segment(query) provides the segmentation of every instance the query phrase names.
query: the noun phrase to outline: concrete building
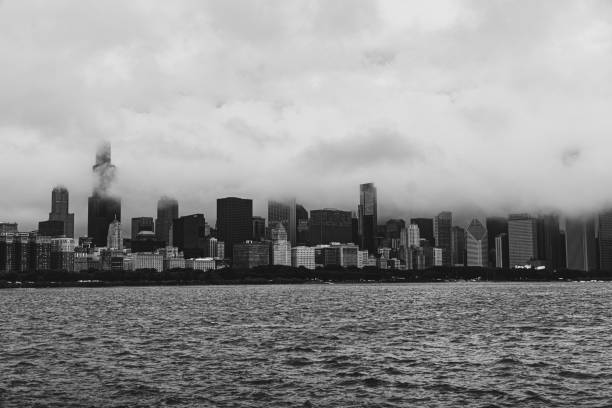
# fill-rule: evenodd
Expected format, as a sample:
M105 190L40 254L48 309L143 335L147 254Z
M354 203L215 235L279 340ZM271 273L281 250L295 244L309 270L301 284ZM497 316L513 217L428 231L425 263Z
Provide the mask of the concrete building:
M313 270L315 269L315 248L306 246L299 246L291 248L291 266L296 267L302 267Z
M445 248L434 247L432 248L433 258L433 266L443 266L444 264L444 258Z
M75 256L75 243L73 238L51 238L51 254L50 265L52 270L62 270L70 272L74 272Z
M597 259L597 251L595 235L595 220L592 218L567 218L565 224L566 256L567 268L572 270L587 271L598 270Z
M88 197L88 236L92 238L93 242L96 247L104 247L107 243L109 225L115 220L121 221L121 199L111 195L109 190L112 182L114 180L116 168L111 162L111 153L110 144L106 143L101 146L96 155L96 163L93 167L93 171L96 181L92 196Z
M122 236L121 225L120 220L116 219L108 226L107 241L107 248L111 250L123 250L123 241Z
M511 214L508 219L509 260L509 267L512 268L518 266L531 265L537 258L537 219L529 214Z
M172 257L168 258L164 258L164 270L181 269L185 269L186 267L186 263L184 258L182 257Z
M368 266L369 254L367 250L359 250L357 254L357 268L361 269Z
M354 244L347 244L333 243L323 249L324 265L327 266L355 267L358 267L358 257L359 247Z
M420 239L426 239L431 246L435 245L434 230L434 222L432 218L411 218L410 223L419 226Z
M488 263L488 237L486 227L477 219L473 219L470 223L466 231L467 262L467 266L487 267Z
M237 269L250 269L259 266L269 265L270 251L270 245L266 242L261 242L245 241L247 242L235 244L233 248L233 266Z
M134 253L131 255L132 261L132 270L149 269L153 269L161 273L164 269L164 257L162 254L152 253Z
M186 269L201 270L201 271L216 270L216 261L212 258L208 257L206 258L191 258L185 260L185 265Z

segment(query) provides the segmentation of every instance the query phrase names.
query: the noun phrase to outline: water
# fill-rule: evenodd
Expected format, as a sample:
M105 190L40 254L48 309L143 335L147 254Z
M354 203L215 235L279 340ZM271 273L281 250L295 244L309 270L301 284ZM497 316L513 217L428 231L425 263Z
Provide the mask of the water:
M298 407L425 406L429 407L582 406L612 406L612 283L445 283L437 284L100 288L0 290L0 407L55 406L157 406Z

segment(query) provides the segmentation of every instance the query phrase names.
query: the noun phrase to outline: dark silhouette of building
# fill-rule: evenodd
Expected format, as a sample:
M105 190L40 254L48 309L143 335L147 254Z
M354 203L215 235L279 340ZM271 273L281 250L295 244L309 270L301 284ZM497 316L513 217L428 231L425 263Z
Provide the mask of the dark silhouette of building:
M155 230L158 241L163 241L168 246L177 246L172 243L172 230L173 220L179 218L179 210L178 201L169 197L161 197L157 204L157 218L155 222Z
M486 227L488 234L488 263L490 267L495 267L497 263L496 256L496 249L495 240L497 236L503 233L508 234L508 221L506 217L492 216L494 217L486 217Z
M598 269L596 256L595 221L591 216L590 218L567 218L565 223L566 257L566 265L569 270L592 271Z
M63 233L58 235L63 235L69 238L74 238L74 213L69 213L69 192L65 187L57 186L52 191L52 200L51 211L49 214L49 221L59 221L63 222Z
M347 243L352 241L352 219L351 212L334 209L321 209L319 210L311 210L309 224L310 244L314 245L319 244L328 244L332 242Z
M457 226L453 226L451 230L451 264L455 266L462 266L466 265L466 231L462 228Z
M442 249L442 265L450 265L451 259L451 239L452 217L452 212L445 211L438 214L434 219L434 234L435 246Z
M252 200L233 197L226 197L228 198L217 199L217 220L216 224L217 234L217 238L225 243L225 251L226 255L233 255L233 244L242 243L252 239Z
M540 215L537 222L538 228L537 236L538 254L538 260L543 261L547 265L554 269L564 267L561 262L561 236L558 216L551 214L546 215Z
M499 233L495 239L495 253L496 259L495 268L501 268L506 269L510 267L509 250L509 233Z
M121 199L111 195L109 190L115 176L115 167L111 162L111 155L110 144L106 143L99 148L96 157L96 163L93 167L93 171L96 179L92 196L88 200L88 236L92 238L95 246L100 247L104 247L107 243L108 226L115 220L121 221Z
M434 235L433 218L411 218L411 224L416 224L419 228L419 234L421 239L426 239L431 246L435 245Z
M64 221L58 220L50 220L44 221L39 222L38 227L38 234L42 236L51 237L60 237L65 235L65 225Z
M361 243L361 239L359 233L359 218L355 216L354 211L352 214L351 223L352 237L351 242L358 245Z
M185 258L194 258L203 257L205 253L205 237L205 219L203 214L194 214L177 218L173 222L173 243L179 250L183 252Z
M600 213L598 219L598 237L599 259L600 270L605 271L612 271L612 210Z
M266 235L266 233L265 218L259 216L255 216L252 218L253 232L252 239L255 241L260 241L264 239Z
M158 249L165 248L165 241L159 241L153 231L143 230L138 233L133 239L131 239L129 244L132 253L147 252L153 252Z
M233 262L233 267L236 269L250 269L259 266L269 265L270 261L270 244L267 242L256 242L249 241L245 242L234 244L232 256Z
M360 203L358 207L359 217L359 234L361 238L361 248L368 251L371 254L376 253L377 247L376 248L377 222L377 190L373 183L360 184Z
M138 234L143 231L154 232L154 222L152 217L135 217L131 219L131 240L135 240Z

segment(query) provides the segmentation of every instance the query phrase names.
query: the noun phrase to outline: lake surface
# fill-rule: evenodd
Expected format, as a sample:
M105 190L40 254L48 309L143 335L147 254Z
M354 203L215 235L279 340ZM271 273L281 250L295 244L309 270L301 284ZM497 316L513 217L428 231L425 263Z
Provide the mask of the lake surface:
M55 406L119 406L324 407L397 407L416 406L439 407L612 406L612 283L442 283L438 284L155 287L36 289L0 290L0 407Z

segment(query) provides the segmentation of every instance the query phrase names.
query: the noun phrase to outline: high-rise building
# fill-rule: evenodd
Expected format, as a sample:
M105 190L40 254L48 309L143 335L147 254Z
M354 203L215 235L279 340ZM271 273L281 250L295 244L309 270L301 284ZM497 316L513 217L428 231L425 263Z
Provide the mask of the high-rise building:
M470 223L466 231L467 262L467 266L471 266L486 267L488 264L488 240L487 231L484 225L477 219L473 219Z
M109 224L115 220L121 221L121 199L111 195L110 188L115 176L115 167L111 162L111 155L110 144L106 143L101 146L96 155L96 163L93 167L93 171L96 178L92 196L88 200L88 236L92 238L95 246L101 247L106 245Z
M600 213L598 219L598 233L599 255L599 268L603 271L612 271L612 210L608 210L608 211Z
M272 250L272 254L271 265L280 265L291 266L291 246L288 240L287 233L282 222L278 221L271 226Z
M495 268L502 268L506 269L509 268L509 242L507 233L500 233L495 239L495 251L496 259Z
M11 223L3 222L1 223L0 224L0 234L11 233L17 233L18 231L18 224L16 223Z
M313 270L315 269L315 247L299 246L297 247L291 248L291 267L302 267Z
M595 222L593 218L567 218L565 224L566 254L566 265L569 270L592 271L598 268L596 256L597 251L596 247L595 232Z
M538 231L537 235L538 239L538 260L543 261L552 268L555 269L565 266L561 262L562 255L561 252L561 235L558 216L551 214L546 215L540 215L537 222L538 226Z
M164 196L159 199L157 205L157 217L155 223L155 230L158 241L164 241L166 246L173 246L172 237L173 237L172 228L174 220L179 218L179 206L177 200L169 197Z
M225 248L226 256L233 253L233 245L252 240L252 217L253 207L252 200L233 197L226 197L228 198L217 199L217 237L225 243Z
M248 240L241 243L235 243L233 246L233 267L237 269L248 269L260 266L264 266L269 264L269 243L265 242L253 242Z
M529 214L511 214L508 219L509 260L509 268L530 264L537 259L537 241L537 219Z
M454 225L451 229L451 264L455 266L462 266L466 265L466 234L465 229Z
M451 239L452 217L452 212L445 211L438 214L434 219L434 224L433 222L435 246L443 250L442 259L443 265L450 265L451 259Z
M176 218L172 223L173 236L172 240L175 246L184 253L184 258L199 258L205 256L205 248L206 244L205 239L205 219L203 214L194 214Z
M111 223L108 228L107 235L107 248L110 250L123 250L123 241L122 237L121 224L119 220L115 219Z
M410 224L405 228L403 228L400 234L400 247L410 248L413 247L418 247L420 244L420 231L418 225L414 224Z
M68 191L65 187L57 186L52 190L52 202L51 211L49 214L49 221L63 221L63 233L61 234L69 238L74 238L74 213L69 213L69 195Z
M252 237L254 241L260 241L264 239L266 234L265 219L265 218L258 216L254 216L252 219L253 230Z
M44 221L39 222L38 227L38 234L42 236L53 237L61 237L65 236L65 225L64 221L58 220L50 220Z
M377 190L373 183L360 184L360 203L358 207L359 217L359 234L361 238L361 248L369 251L370 254L376 254L376 236L378 223L377 222Z
M506 217L492 216L494 217L486 217L486 226L488 238L488 261L490 267L496 267L496 249L495 240L498 235L503 233L508 234L508 221Z
M73 238L51 238L51 251L50 266L52 270L62 270L71 272L74 271L74 255L75 243Z
M418 226L420 234L420 238L428 241L430 245L435 245L434 232L434 222L432 218L411 218L410 223Z
M131 240L135 240L138 234L143 231L154 232L154 223L152 217L136 217L131 219Z
M321 209L319 210L311 210L309 223L310 243L314 245L319 244L327 244L333 242L348 243L352 241L352 221L351 212L334 209Z
M291 199L286 201L280 201L268 200L268 225L277 222L281 222L287 231L288 239L292 245L295 245L297 241L297 205L295 199ZM304 208L300 206L302 210Z

